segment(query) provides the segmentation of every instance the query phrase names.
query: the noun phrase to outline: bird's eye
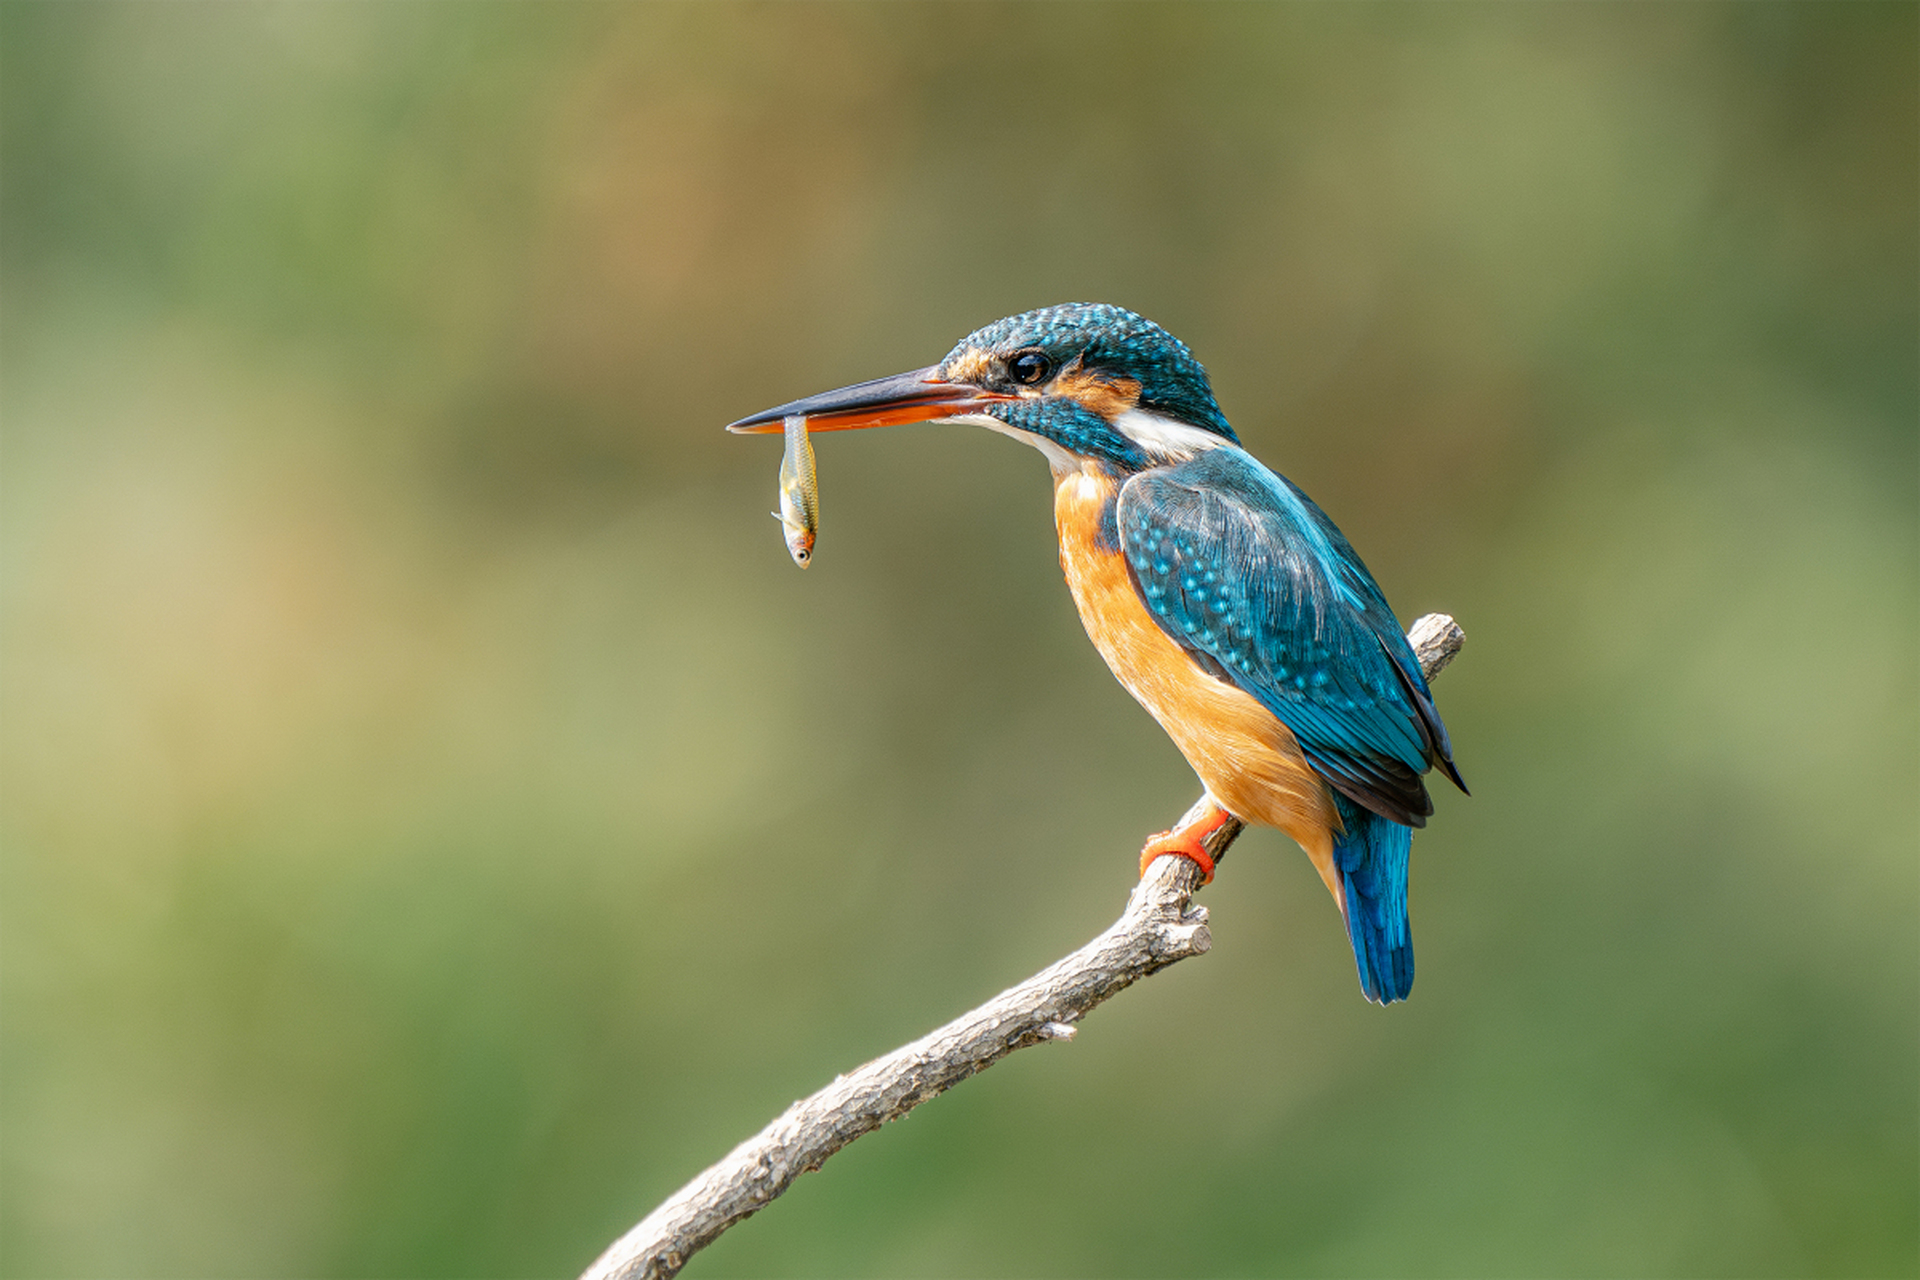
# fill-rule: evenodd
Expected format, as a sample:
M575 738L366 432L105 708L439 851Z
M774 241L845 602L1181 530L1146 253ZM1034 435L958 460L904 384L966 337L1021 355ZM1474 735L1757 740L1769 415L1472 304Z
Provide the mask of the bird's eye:
M1008 368L1014 379L1021 384L1032 385L1041 382L1051 371L1051 362L1045 354L1035 350L1027 350L1018 353L1009 360Z

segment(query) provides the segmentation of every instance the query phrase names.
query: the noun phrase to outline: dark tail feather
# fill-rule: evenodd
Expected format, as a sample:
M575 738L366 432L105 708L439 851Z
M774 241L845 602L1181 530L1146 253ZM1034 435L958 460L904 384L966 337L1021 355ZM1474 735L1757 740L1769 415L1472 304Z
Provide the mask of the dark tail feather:
M1384 1005L1407 998L1414 979L1414 962L1407 903L1407 880L1412 831L1337 794L1334 800L1347 831L1334 840L1334 859L1344 881L1346 923L1356 959L1362 990L1368 999Z

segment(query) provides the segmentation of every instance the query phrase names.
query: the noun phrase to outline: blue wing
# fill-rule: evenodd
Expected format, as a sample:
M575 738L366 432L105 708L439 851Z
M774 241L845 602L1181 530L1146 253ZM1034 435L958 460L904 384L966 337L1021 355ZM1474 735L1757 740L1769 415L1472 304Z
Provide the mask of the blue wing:
M1421 776L1437 763L1458 783L1447 735L1410 646L1368 570L1332 522L1301 491L1236 447L1220 445L1181 463L1135 475L1119 491L1116 518L1121 547L1143 597L1161 627L1209 670L1255 697L1292 730L1310 764L1337 790L1375 813L1407 826L1421 827L1433 808Z

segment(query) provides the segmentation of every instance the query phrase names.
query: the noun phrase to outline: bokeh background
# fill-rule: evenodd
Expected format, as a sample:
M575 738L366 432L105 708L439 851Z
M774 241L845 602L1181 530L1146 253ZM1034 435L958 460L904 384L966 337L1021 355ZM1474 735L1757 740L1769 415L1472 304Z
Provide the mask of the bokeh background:
M1107 1006L1070 1046L1027 1052L848 1151L696 1261L690 1275L1912 1275L1920 1264L1920 845L1916 6L1908 5L53 4L0 6L4 575L0 1268L12 1276L525 1276L571 1274L655 1202L797 1097L1063 955L1118 914L1141 842L1193 798L1191 774L1092 654L1058 577L1044 464L987 432L925 427L821 439L824 523L815 567L795 570L770 519L779 443L723 435L723 422L798 395L931 362L970 328L1036 304L1107 299L1155 317L1196 348L1244 439L1339 519L1402 614L1456 613L1470 644L1436 688L1474 798L1442 789L1413 870L1420 984L1405 1007L1365 1005L1335 911L1303 857L1271 832L1248 836L1208 892L1217 948Z

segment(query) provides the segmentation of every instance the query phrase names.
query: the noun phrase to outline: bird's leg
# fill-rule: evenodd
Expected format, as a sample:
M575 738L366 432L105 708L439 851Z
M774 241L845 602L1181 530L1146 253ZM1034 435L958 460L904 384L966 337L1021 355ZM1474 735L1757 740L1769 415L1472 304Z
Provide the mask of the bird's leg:
M1205 846L1205 840L1233 817L1208 794L1197 816L1175 829L1159 833L1149 839L1143 849L1140 860L1140 872L1143 877L1153 861L1163 855L1170 854L1188 858L1198 866L1202 875L1202 884L1210 882L1214 874L1214 861Z

